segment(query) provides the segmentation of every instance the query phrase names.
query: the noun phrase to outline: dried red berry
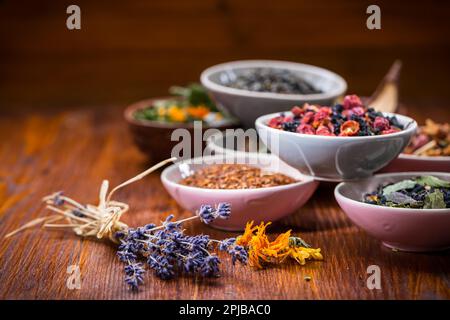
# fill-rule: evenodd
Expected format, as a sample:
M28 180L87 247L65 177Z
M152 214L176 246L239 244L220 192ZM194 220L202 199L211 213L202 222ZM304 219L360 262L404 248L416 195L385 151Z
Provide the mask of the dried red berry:
M349 120L347 121L346 121L341 125L340 130L341 131L339 135L342 136L352 136L357 135L360 129L360 126L358 122L357 121Z
M381 131L381 135L389 134L398 132L399 131L401 130L395 127L391 127L391 128Z
M283 121L284 118L280 116L272 118L267 125L272 128L277 128L277 129L281 128Z
M318 112L314 115L314 122L320 122L329 117L331 113L332 113L330 108L326 107L321 107Z
M344 97L344 100L343 105L344 109L352 109L356 107L362 107L363 105L363 104L360 98L356 95L348 95Z
M390 128L390 124L388 119L383 117L377 116L379 117L376 117L373 123L374 130L375 129L382 131L386 130Z
M329 127L324 125L320 125L316 131L316 135L329 136L334 136L334 135L331 131Z
M352 113L357 116L362 117L365 113L365 111L363 107L355 107L351 109Z
M297 133L308 134L314 135L315 134L315 130L311 125L307 124L300 124L297 128Z
M313 121L314 116L314 112L310 111L306 112L302 119L299 121L303 124L308 124Z
M305 112L302 108L298 106L294 106L291 110L291 112L292 112L294 116L298 117L302 116Z

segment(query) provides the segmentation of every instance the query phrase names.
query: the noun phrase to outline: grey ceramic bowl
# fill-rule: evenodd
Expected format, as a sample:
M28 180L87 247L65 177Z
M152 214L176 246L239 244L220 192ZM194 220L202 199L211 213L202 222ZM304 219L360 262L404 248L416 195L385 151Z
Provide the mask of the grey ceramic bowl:
M384 113L385 116L396 116L399 122L404 126L404 130L392 134L373 136L343 137L300 134L271 128L267 125L268 121L280 113L275 113L260 117L255 121L259 136L273 154L278 156L289 165L308 175L314 176L318 180L332 181L353 180L368 177L385 166L391 161L396 158L409 142L417 127L417 123L412 119L403 115Z
M330 105L338 98L344 94L347 88L346 81L338 75L328 70L314 66L305 64L284 61L266 60L242 60L215 65L203 71L201 75L201 83L206 87L213 97L218 105L222 106L232 115L239 119L243 126L247 128L253 127L257 117L265 114L287 110L296 105L301 105L306 102L313 104ZM267 68L286 69L293 72L323 91L323 93L302 95L300 94L285 94L265 92L257 92L232 88L222 85L220 79L221 75L229 73L236 74L254 68Z

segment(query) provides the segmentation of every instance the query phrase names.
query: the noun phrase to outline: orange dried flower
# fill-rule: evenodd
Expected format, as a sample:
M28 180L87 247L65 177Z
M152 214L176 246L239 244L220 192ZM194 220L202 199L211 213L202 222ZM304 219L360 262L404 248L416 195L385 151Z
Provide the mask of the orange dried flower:
M236 244L243 246L248 250L248 257L249 265L255 268L260 269L264 268L265 265L282 263L287 257L290 257L303 265L308 259L319 260L323 259L319 249L310 248L303 240L297 237L291 237L291 230L290 230L277 236L277 237L274 241L270 241L266 233L266 229L272 222L265 223L263 222L259 225L253 226L254 222L252 221L247 223L244 233L236 239Z
M358 122L353 120L347 120L341 125L340 129L341 131L340 136L353 136L357 135L360 129L360 126Z
M207 107L203 105L198 105L200 106L191 106L187 108L187 113L192 117L198 119L203 119L210 111L211 110Z
M254 231L258 228L257 226L253 226L254 222L255 221L249 221L251 222L247 222L244 232L242 235L237 237L236 240L236 244L239 245L246 247L250 241L253 236Z

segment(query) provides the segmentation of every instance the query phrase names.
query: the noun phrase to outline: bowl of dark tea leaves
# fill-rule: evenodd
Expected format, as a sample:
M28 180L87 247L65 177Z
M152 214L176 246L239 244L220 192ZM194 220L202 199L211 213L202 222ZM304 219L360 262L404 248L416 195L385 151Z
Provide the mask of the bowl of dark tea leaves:
M341 208L354 223L376 238L381 240L386 247L406 251L414 251L419 252L444 250L450 248L450 173L434 172L404 172L379 174L363 180L340 183L335 190L335 197Z
M207 89L215 101L227 109L229 113L240 120L244 127L249 128L254 126L254 122L259 116L269 113L283 111L297 104L310 103L329 105L345 93L347 86L346 82L342 77L331 71L315 66L293 62L269 60L240 60L216 65L204 70L201 76L201 82Z

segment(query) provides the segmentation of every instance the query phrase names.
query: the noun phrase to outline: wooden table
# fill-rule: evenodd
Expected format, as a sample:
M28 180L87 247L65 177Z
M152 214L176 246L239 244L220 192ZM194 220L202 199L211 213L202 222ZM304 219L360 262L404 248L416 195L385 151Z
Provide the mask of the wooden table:
M3 239L4 235L28 221L47 213L40 201L41 197L59 189L83 203L95 203L102 178L107 178L115 185L140 172L150 165L133 144L122 119L120 109L70 111L48 115L2 116L0 122L0 236L0 298L5 299L283 299L449 299L450 265L449 253L429 254L417 254L394 252L381 246L380 242L368 236L349 221L333 199L333 185L322 185L307 205L298 212L274 225L270 230L275 233L291 228L312 244L322 248L326 260L301 266L292 263L259 272L240 265L233 267L227 257L223 256L222 275L219 279L197 279L185 277L170 281L162 281L149 274L141 291L137 294L128 291L123 281L123 266L115 256L115 246L101 241L79 238L69 231L28 230L11 238ZM190 213L183 210L167 195L156 172L144 180L118 192L116 199L126 201L133 209L122 219L131 226L160 221L169 211L179 217L187 217ZM367 269L371 265L378 265L381 270L382 290L369 290L366 285ZM67 267L78 264L81 271L81 289L69 290L66 285ZM188 233L205 233L220 239L234 235L209 228L199 222L186 225ZM450 118L448 109L442 109L442 117ZM311 281L304 279L308 275Z

